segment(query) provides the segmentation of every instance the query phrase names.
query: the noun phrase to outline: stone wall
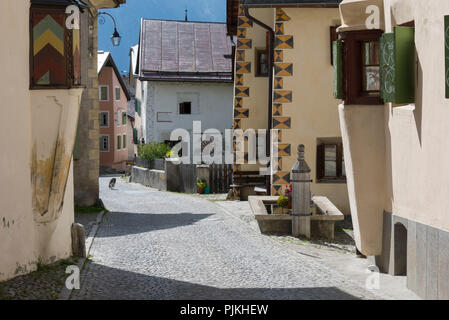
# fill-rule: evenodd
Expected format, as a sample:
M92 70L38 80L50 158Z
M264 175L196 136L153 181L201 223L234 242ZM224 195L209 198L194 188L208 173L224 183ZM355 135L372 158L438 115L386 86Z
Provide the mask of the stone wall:
M383 221L383 250L381 255L374 258L376 264L382 272L388 273L392 275L398 275L407 276L407 287L411 290L415 292L421 297L427 299L438 299L445 300L449 299L449 250L449 232L423 224L386 212L385 211Z
M82 33L82 47L89 49L82 51L82 75L83 83L87 88L84 92L82 98L79 118L77 139L79 148L74 160L75 205L84 207L93 205L99 201L99 167L100 163L99 156L99 110L97 60L98 38L97 19L92 17L87 11L82 15L81 22L81 27L84 29ZM95 15L97 13L92 9Z
M166 172L161 170L152 170L144 168L133 166L131 173L131 182L138 183L143 185L149 187L157 189L161 191L167 191L167 179Z

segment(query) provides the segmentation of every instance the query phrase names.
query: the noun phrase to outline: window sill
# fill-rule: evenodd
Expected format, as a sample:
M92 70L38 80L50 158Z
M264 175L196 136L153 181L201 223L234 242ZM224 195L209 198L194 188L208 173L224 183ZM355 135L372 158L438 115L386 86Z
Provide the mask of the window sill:
M345 179L317 179L317 184L347 184L347 180Z

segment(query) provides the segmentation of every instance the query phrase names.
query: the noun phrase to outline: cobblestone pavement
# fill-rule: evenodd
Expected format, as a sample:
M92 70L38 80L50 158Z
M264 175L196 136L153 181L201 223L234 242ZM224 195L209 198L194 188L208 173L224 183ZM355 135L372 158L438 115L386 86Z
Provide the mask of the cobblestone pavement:
M0 300L57 300L59 293L67 278L66 270L67 266L76 264L77 260L72 259L62 260L51 265L39 265L38 270L29 274L17 277L8 281L0 283Z
M215 203L198 197L158 191L135 184L128 184L119 179L116 190L107 189L108 178L100 178L101 197L110 213L105 216L91 250L92 257L82 275L81 289L72 293L72 299L263 299L375 299L379 297L353 281L321 263L312 257L282 247L281 243L261 234L226 211Z

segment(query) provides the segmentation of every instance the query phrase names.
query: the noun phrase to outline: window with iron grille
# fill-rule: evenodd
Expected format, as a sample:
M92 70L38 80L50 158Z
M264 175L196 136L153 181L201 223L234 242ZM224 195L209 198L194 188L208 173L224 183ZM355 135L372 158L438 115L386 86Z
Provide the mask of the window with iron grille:
M101 135L100 138L100 151L103 152L109 152L109 136L107 135Z
M105 111L101 111L103 112L100 112L100 127L106 128L109 127L109 112Z

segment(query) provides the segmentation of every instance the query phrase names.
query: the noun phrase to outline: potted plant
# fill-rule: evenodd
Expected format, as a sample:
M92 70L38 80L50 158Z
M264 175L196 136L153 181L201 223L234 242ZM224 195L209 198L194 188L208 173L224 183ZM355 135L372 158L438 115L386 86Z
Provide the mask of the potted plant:
M207 187L207 184L205 180L201 179L200 178L197 182L198 193L200 194L204 194Z
M282 212L284 215L284 209L288 208L288 204L289 200L285 195L282 195L278 198L277 203L280 208L282 208Z
M292 201L293 189L292 185L286 185L285 194L286 197L288 197L288 209L292 209Z

